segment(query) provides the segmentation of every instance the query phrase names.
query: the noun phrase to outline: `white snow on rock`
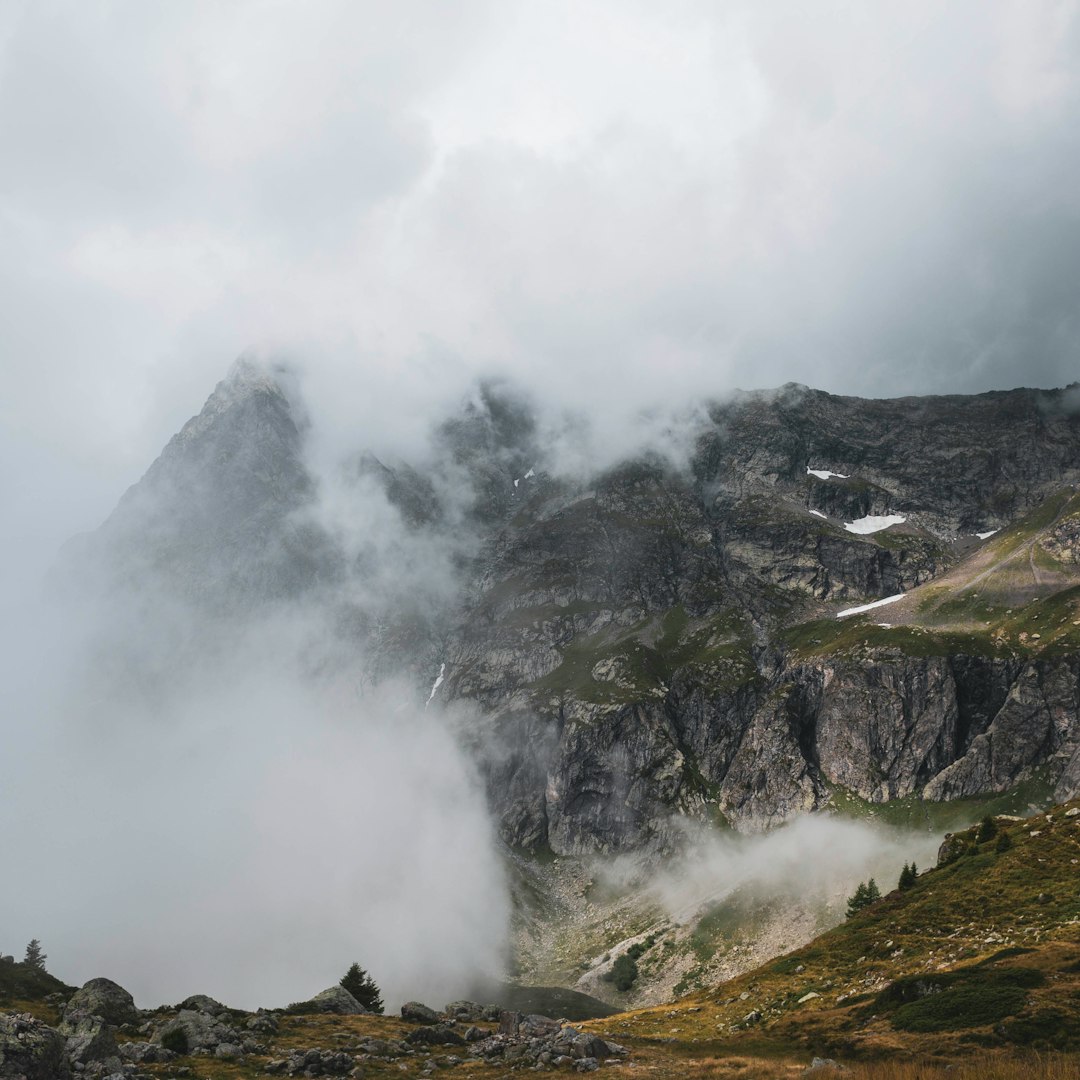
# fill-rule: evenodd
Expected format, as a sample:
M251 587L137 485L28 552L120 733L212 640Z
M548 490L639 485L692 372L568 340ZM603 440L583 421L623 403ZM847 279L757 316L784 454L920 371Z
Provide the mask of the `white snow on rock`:
M514 488L517 489L520 483L520 479L514 479L513 484Z
M433 684L428 698L425 704L425 708L434 697L439 687L444 679L446 664L442 663L438 674Z
M531 467L524 475L523 479L529 479L535 477L535 470Z
M982 540L984 540L994 535L1001 530L998 529L993 529L991 530L975 534L976 537Z
M849 474L842 474L826 470L818 470L807 466L807 474L812 475L822 480L826 480L832 477L841 478L849 478Z
M891 604L903 598L904 594L898 594L867 604L843 610L837 613L836 618L838 619L872 610L887 605Z
M815 509L810 509L809 512L811 514L817 516L821 518L827 518L827 515Z
M847 531L858 534L869 534L881 531L895 524L905 523L906 518L899 515L886 515L884 516L867 516L851 522L845 522L844 527Z

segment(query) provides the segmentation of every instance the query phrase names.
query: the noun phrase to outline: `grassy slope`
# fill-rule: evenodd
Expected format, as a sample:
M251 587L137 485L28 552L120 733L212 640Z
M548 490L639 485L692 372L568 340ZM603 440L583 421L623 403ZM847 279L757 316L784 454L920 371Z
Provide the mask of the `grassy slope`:
M1080 1051L1080 816L1065 816L1080 801L1021 822L998 821L1013 845L999 853L996 838L976 844L977 828L958 835L967 852L950 864L922 874L911 890L891 893L880 902L798 950L721 986L666 1006L612 1018L598 1025L633 1044L664 1046L693 1058L708 1054L788 1057L813 1053L857 1059L888 1055L946 1061L960 1059L976 1050L1011 1054L1023 1049ZM915 983L938 991L920 998ZM746 1020L756 1010L761 1019Z

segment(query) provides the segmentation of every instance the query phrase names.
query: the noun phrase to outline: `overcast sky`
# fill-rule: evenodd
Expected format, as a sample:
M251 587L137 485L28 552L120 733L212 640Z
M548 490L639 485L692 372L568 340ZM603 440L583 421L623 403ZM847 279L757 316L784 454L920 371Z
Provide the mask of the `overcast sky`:
M310 364L312 391L372 443L407 438L478 371L510 372L553 401L624 413L645 402L797 381L839 392L884 395L1062 384L1076 378L1080 274L1080 20L1072 0L906 0L902 3L544 0L193 2L0 0L0 355L3 365L0 496L16 524L6 543L44 547L69 532L94 526L247 346L290 351Z

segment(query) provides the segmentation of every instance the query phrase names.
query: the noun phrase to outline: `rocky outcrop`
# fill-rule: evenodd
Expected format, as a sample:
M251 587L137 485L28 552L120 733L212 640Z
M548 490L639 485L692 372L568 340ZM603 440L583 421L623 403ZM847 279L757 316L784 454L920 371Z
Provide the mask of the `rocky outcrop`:
M0 1014L0 1077L16 1080L67 1080L73 1072L67 1057L64 1037L44 1023L28 1014Z

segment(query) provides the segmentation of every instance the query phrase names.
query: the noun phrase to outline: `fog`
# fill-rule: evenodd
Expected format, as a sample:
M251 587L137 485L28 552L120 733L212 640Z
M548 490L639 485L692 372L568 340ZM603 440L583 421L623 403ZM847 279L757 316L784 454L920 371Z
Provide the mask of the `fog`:
M874 876L883 894L895 888L902 865L913 860L923 871L934 865L940 837L935 834L891 827L869 820L859 821L826 815L804 816L765 835L749 837L717 832L697 835L683 856L656 876L650 887L666 912L677 922L689 922L705 908L736 894L767 899L787 899L805 906L825 905L839 918L856 886Z
M1076 378L1080 136L1080 21L1075 4L1008 0L880 5L608 2L316 2L296 4L0 1L0 500L0 589L7 613L0 648L4 763L0 949L12 953L37 936L68 981L108 973L146 1004L206 991L236 1004L280 1004L322 989L356 958L394 995L449 994L458 972L498 970L508 917L498 853L472 771L412 673L380 681L329 632L325 613L300 607L209 628L158 593L53 612L39 586L69 536L96 528L245 349L292 364L311 420L305 453L321 494L311 513L358 566L342 590L373 614L402 602L433 611L463 587L454 567L474 542L462 515L469 492L431 432L486 377L507 378L536 409L538 467L581 477L646 446L679 458L706 398L791 380L840 393L882 395L1061 385ZM881 847L876 833L788 830L744 846L709 840L701 865L737 878L791 863L791 838L803 837L841 877ZM374 487L349 477L348 462L365 450L437 471L447 516L440 530L414 535ZM692 862L684 867L693 897L721 887Z

